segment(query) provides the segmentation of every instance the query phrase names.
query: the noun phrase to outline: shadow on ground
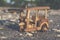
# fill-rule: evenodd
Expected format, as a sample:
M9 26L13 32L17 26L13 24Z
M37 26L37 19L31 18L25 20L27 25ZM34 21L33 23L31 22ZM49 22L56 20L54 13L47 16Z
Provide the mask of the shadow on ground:
M4 25L4 28L10 29L14 30L19 31L19 27L18 23L13 22L5 20L0 20L0 25Z

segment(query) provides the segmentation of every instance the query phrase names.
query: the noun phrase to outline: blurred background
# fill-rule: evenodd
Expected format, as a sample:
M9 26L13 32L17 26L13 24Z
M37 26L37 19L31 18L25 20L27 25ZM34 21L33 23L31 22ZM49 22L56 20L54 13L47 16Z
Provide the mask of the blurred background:
M50 6L52 10L53 9L60 9L60 0L0 0L0 7L25 7L26 5L31 6Z

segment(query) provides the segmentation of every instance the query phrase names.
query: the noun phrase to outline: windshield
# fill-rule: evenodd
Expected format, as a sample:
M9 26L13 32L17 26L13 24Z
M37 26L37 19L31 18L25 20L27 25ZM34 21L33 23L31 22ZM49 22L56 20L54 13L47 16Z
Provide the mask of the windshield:
M33 16L45 16L45 11L44 10L40 10L36 11L37 10L31 10L30 13L30 18Z

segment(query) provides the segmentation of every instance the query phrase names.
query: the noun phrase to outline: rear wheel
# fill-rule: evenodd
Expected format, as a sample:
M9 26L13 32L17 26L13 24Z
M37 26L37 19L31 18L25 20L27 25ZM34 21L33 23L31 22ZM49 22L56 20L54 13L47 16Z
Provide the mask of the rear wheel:
M42 32L46 32L48 29L47 24L43 24L41 30Z

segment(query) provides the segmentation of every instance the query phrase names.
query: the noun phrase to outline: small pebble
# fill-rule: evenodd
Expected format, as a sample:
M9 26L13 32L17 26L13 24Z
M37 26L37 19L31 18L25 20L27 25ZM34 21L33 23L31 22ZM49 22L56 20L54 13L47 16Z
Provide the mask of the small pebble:
M5 39L8 37L3 36L1 37L0 38Z
M30 33L26 33L26 35L31 37L32 36L34 35Z
M52 18L49 22L53 22Z

